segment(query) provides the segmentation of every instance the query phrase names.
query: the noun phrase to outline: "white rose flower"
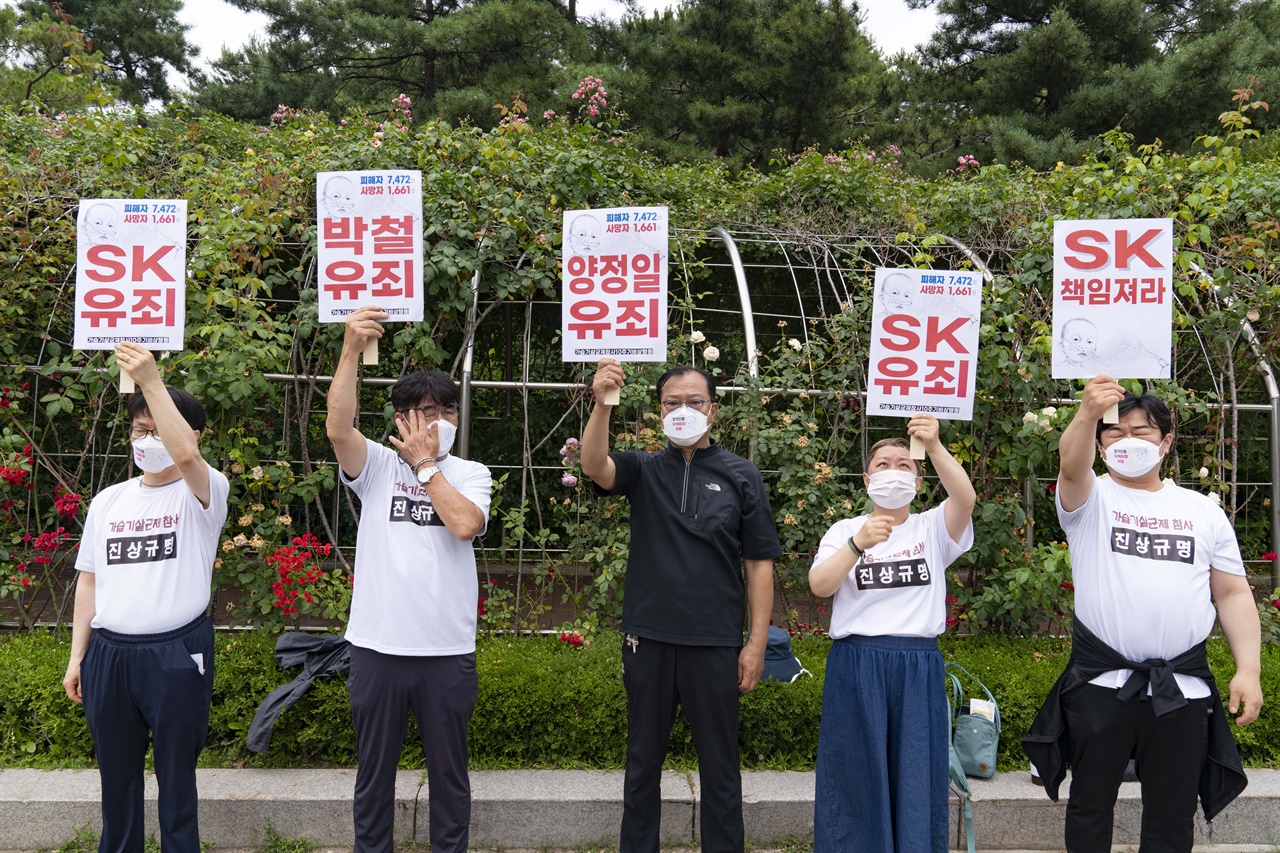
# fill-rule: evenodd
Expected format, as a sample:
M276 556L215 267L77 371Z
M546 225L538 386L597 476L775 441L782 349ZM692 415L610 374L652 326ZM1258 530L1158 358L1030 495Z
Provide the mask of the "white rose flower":
M794 350L799 352L802 348L802 344L797 338L793 338L788 340L788 345Z
M253 479L258 480L262 479L265 475L265 473L261 466L255 466L250 473Z
M1209 471L1206 466L1199 469L1198 475L1201 480L1209 478Z
M1056 413L1056 407L1046 407L1041 410L1041 415L1049 417L1053 417Z
M690 337L691 342L696 344L701 343L705 341L705 335L700 331L695 330Z
M1024 423L1029 423L1036 422L1038 419L1037 415L1033 412L1027 411L1024 415L1022 419Z
M1216 504L1220 506L1222 501L1220 493L1214 492L1210 494L1211 500Z
M714 346L707 346L703 352L703 356L706 361L711 362L718 360L721 352Z

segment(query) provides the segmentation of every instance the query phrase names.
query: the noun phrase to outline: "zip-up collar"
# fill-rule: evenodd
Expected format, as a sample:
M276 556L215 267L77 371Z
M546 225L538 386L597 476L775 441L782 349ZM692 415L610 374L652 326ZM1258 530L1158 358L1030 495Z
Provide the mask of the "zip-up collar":
M720 449L718 443L712 438L708 447L702 448L695 448L693 453L687 458L690 460L694 459L700 453L705 454L711 451ZM684 449L668 442L665 452L670 455L676 455L684 459Z
M720 448L712 438L708 447L704 448L695 448L692 454L685 456L684 449L672 444L668 445L667 452L679 457L684 469L683 473L682 492L680 513L684 515L687 511L687 500L689 492L689 474L692 463L700 451L705 455L709 452Z

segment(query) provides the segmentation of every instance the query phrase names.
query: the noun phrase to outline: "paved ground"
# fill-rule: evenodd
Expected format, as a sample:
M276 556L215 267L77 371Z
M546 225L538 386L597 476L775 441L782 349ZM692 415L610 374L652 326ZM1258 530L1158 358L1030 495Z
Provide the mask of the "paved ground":
M473 771L472 849L505 851L614 851L621 811L622 773L601 771ZM306 839L319 850L351 850L351 799L355 775L351 770L205 770L199 771L202 837L220 851L263 850L268 826L282 839ZM28 851L54 849L75 837L77 828L99 825L100 791L97 771L0 770L0 850ZM977 848L986 851L1060 851L1064 802L1053 804L1025 773L1009 773L990 780L972 780ZM760 771L743 773L744 815L748 840L755 851L807 853L812 825L814 774ZM1280 853L1280 770L1250 771L1250 787L1209 826L1198 819L1198 850L1207 853ZM695 847L698 833L699 780L696 773L666 772L663 779L662 838L673 852ZM426 850L427 795L423 773L405 771L398 776L394 831L410 850ZM1125 783L1116 809L1116 851L1134 851L1140 812L1138 784ZM963 847L960 803L952 798L952 846ZM148 832L155 831L155 784L148 779ZM293 845L287 853L299 853L302 845ZM279 844L270 853L286 853Z

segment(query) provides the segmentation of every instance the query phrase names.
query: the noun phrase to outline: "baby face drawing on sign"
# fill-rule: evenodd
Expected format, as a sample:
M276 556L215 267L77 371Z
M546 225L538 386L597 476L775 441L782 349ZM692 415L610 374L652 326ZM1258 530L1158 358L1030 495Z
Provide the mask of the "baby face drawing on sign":
M325 184L323 192L323 204L327 215L332 218L347 218L355 212L357 193L354 184L344 176L336 176L330 178Z
M1098 330L1092 321L1077 317L1064 322L1059 338L1058 354L1060 363L1073 367L1083 367L1094 360L1098 346Z
M119 231L119 215L113 207L102 204L95 204L85 214L83 225L83 230L91 246L105 244L118 245Z
M910 312L913 308L915 300L917 287L916 283L910 276L900 273L894 273L885 277L881 286L879 303L884 314L898 314Z
M568 238L570 248L574 254L584 255L595 253L600 248L602 230L599 220L593 216L585 214L577 217L570 223Z

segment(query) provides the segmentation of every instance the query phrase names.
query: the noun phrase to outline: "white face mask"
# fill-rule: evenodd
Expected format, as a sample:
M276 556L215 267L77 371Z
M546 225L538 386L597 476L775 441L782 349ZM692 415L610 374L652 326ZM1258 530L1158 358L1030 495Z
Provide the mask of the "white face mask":
M161 472L174 464L159 438L147 435L132 442L133 455L135 463L142 471L153 474Z
M688 406L683 406L665 415L663 422L663 431L666 437L674 444L681 447L687 447L697 444L708 431L708 417L700 411Z
M906 471L880 471L869 475L867 491L875 505L884 509L895 510L909 505L917 493L917 476Z
M437 456L442 457L450 451L453 445L457 430L457 427L452 423L440 417L433 425L438 438L438 445Z
M1109 446L1104 452L1104 458L1109 468L1124 477L1135 478L1145 475L1159 464L1162 458L1159 445L1140 438L1128 437L1119 440Z

